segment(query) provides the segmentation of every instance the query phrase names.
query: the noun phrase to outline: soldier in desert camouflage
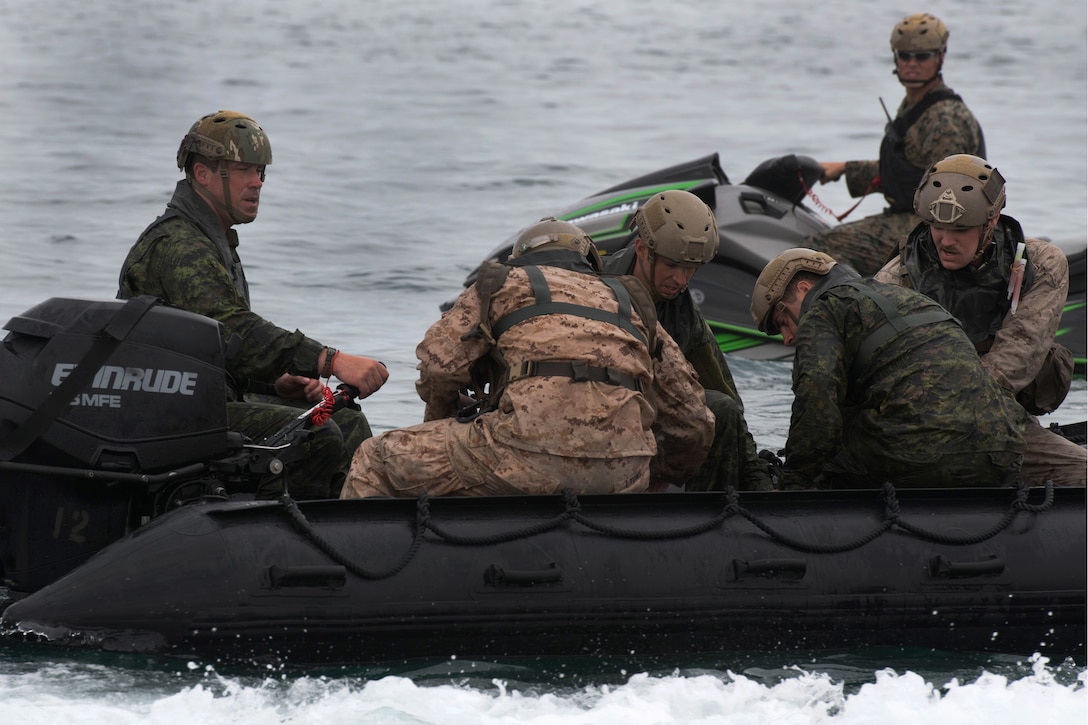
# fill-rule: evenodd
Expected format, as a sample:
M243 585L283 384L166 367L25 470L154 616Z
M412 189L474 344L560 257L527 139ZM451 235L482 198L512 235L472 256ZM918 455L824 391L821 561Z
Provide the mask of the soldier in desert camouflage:
M860 278L855 271L814 250L797 248L779 254L762 271L753 290L751 313L761 332L782 334L785 344L796 348L793 370L794 405L779 484L782 489L820 487L860 488L881 486L885 481L907 487L1001 486L1014 483L1021 467L1025 410L985 371L966 333L948 312L920 292Z
M423 424L389 431L362 443L357 452L341 497L437 495L551 494L568 487L579 493L645 492L651 477L680 481L700 467L711 443L714 422L695 374L676 344L658 324L648 292L634 277L601 278L599 253L583 229L549 217L521 232L506 264L484 263L476 281L428 331L417 348L420 375L416 389L426 404ZM466 407L464 389L476 390L476 402Z
M845 175L850 196L859 197L873 191L882 193L888 205L883 212L809 236L803 242L803 246L826 252L838 261L848 263L864 276L873 275L893 255L899 244L919 221L913 210L913 193L927 168L947 156L958 153L986 156L982 129L962 99L944 84L942 72L950 32L940 19L928 13L919 13L905 17L892 29L891 42L896 75L906 91L894 119L889 118L880 150L879 160L836 162L820 162L823 169L821 183L836 181Z
M178 168L185 172L164 212L140 236L123 263L119 281L119 299L150 294L174 306L215 319L222 323L228 355L226 363L229 380L228 420L231 427L257 442L295 419L301 412L296 406L321 400L323 385L319 379L334 376L368 396L382 386L388 377L384 364L370 358L342 353L296 331L281 329L252 311L246 278L238 252L238 236L233 226L255 220L267 168L272 159L268 137L252 118L233 111L219 111L197 120L183 139L177 154ZM343 409L314 433L305 462L289 467L290 491L298 498L337 498L356 446L371 434L367 420L359 410ZM266 481L256 493L263 499L282 494L284 483L282 477Z

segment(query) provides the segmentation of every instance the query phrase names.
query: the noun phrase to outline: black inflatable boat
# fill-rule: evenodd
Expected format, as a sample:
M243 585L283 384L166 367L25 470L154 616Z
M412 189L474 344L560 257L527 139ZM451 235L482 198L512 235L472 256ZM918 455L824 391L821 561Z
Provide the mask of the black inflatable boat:
M210 504L184 507L143 526L61 579L9 607L2 618L9 635L44 638L54 643L250 664L337 664L447 657L482 659L558 655L667 655L737 651L812 650L884 645L1079 656L1085 652L1085 490L1031 490L940 490L638 495Z
M246 441L227 429L220 331L213 321L139 298L125 302L52 299L9 321L0 356L0 565L6 604L0 627L6 638L241 663L339 664L441 657L492 658L549 655L636 655L897 645L959 650L1084 655L1087 533L1084 488L835 491L577 496L572 495L345 501L251 501L242 492L289 460L307 433L305 418L263 442Z

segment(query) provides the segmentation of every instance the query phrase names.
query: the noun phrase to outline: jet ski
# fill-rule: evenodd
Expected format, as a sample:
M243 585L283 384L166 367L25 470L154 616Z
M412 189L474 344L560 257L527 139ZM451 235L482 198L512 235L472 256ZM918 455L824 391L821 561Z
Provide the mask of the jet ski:
M793 154L770 159L757 166L740 184L732 184L722 168L718 152L625 181L549 214L580 226L595 240L602 254L614 253L632 243L635 235L630 226L636 209L655 193L669 189L682 189L697 195L713 209L719 226L720 247L715 260L701 268L689 284L690 291L711 326L724 352L751 359L792 359L793 351L781 344L781 336L769 336L756 329L750 317L751 292L758 275L769 261L786 249L802 245L807 236L830 228L825 219L805 203L810 189L819 181L822 169L811 157ZM1056 339L1072 351L1077 375L1085 375L1088 340L1088 313L1086 307L1088 280L1088 249L1084 244L1060 245L1068 256L1070 268L1070 290ZM486 260L502 261L509 255L517 231L488 254ZM466 288L476 280L474 271L463 281ZM452 303L450 299L441 306L447 310Z

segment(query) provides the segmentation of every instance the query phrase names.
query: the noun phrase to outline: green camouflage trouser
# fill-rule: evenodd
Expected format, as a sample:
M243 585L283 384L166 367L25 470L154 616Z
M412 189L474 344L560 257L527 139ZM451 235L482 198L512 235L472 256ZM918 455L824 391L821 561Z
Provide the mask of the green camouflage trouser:
M843 449L826 465L818 488L880 488L886 480L901 488L982 487L1012 486L1019 476L1023 455L1017 451L990 451L940 455L927 462L908 462L889 459L886 451ZM894 465L894 470L888 470L888 465Z
M758 456L754 440L747 427L740 405L736 400L721 392L709 389L705 391L707 405L715 416L715 431L711 448L703 465L685 484L685 491L700 491L723 490L730 486L740 490L773 490L768 464Z
M253 493L260 499L273 499L282 494L286 483L287 489L295 499L313 499L338 498L356 448L373 433L362 411L343 409L336 412L330 421L320 427L312 428L313 437L302 445L302 455L285 469L285 475L263 480ZM310 406L299 401L290 401L262 395L253 397L255 402L227 402L229 429L241 432L255 443L292 422L304 410ZM264 402L274 400L279 403Z
M872 276L899 251L900 242L904 241L921 219L912 213L882 214L865 217L857 221L840 225L807 237L802 241L801 246L827 253L837 261L847 263L863 276Z

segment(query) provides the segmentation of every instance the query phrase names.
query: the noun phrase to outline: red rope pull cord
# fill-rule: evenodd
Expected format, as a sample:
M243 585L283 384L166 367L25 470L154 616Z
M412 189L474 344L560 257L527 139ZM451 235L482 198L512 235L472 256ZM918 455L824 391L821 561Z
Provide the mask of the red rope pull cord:
M811 198L815 206L822 211L834 217L840 224L848 215L854 211L867 196L878 188L880 184L880 177L878 176L873 179L868 188L858 201L845 212L839 216L821 201L813 190L806 184L802 173L799 170L797 173L799 181L807 196Z
M322 403L311 412L310 419L311 423L315 426L321 426L328 422L333 413L335 402L334 395L331 389L326 385L322 390L323 398Z

